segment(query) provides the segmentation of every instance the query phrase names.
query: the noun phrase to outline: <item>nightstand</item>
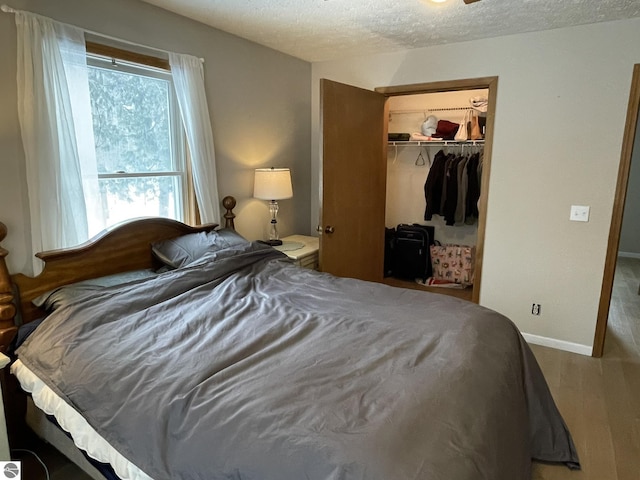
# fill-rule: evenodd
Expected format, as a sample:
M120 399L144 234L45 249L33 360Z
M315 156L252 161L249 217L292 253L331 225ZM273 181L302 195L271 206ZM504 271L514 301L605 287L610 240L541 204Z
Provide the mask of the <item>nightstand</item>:
M294 260L296 264L302 267L317 270L319 265L319 241L318 237L314 237L301 235L293 235L282 238L283 244L274 248L284 253L290 258Z

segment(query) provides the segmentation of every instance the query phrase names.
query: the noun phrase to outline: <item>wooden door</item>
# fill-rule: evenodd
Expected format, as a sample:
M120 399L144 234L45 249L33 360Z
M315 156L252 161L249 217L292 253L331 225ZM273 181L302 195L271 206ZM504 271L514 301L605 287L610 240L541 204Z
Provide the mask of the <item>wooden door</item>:
M373 281L382 281L383 277L386 188L386 146L387 142L386 97L379 93L322 79L320 84L321 90L321 112L322 160L320 206L320 270L336 275Z
M629 185L629 177L631 173L631 162L635 161L634 148L637 149L636 133L640 119L640 64L636 64L634 67L622 147L621 159L619 165L617 182L607 248L596 327L592 352L593 357L601 358L603 354L613 287L625 207Z

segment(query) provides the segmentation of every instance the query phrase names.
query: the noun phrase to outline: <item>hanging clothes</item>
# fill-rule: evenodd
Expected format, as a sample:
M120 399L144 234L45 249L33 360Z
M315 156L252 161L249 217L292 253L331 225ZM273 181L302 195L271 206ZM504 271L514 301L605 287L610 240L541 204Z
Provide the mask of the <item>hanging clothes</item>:
M458 193L457 203L455 211L455 224L462 224L465 222L468 188L468 179L467 166L470 159L470 156L465 156L458 164L457 171Z
M444 180L445 166L447 156L444 152L444 150L439 150L435 155L424 186L426 205L424 219L429 222L434 214L440 214L440 206L442 190Z
M467 167L468 187L467 192L465 216L464 223L468 225L474 224L479 215L477 205L480 194L480 183L478 173L480 154L476 153L470 157Z
M442 214L445 220L445 224L452 227L455 223L455 216L458 198L458 164L463 161L464 157L461 155L454 155L452 160L447 162L447 167L445 175L445 187L444 204Z
M448 226L459 225L471 225L477 221L479 215L477 205L480 194L480 181L482 169L482 153L477 153L464 155L460 153L456 154L447 154L441 149L435 156L424 186L426 206L424 220L431 221L434 215L441 215Z

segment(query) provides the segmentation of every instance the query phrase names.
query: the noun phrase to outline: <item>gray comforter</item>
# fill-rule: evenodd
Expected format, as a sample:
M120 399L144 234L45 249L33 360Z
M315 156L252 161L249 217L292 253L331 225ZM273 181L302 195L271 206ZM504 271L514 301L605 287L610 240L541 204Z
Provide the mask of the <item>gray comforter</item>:
M142 281L92 291L53 312L17 351L20 359L81 414L112 446L154 479L321 480L507 480L530 479L531 458L577 465L578 460L570 436L554 404L537 363L514 325L506 318L490 310L455 298L331 276L297 267L271 248L253 244L222 250L193 265Z

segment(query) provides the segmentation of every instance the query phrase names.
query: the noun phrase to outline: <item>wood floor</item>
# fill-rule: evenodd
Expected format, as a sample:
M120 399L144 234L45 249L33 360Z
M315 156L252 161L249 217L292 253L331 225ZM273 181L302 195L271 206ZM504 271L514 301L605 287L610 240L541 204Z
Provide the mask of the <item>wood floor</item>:
M89 476L50 445L38 439L34 434L25 439L25 445L21 445L21 450L12 450L12 459L21 461L22 467L22 480L46 480L47 478L44 468L38 461L33 453L37 454L40 459L45 465L49 474L49 480L93 480ZM30 451L23 450L22 447L29 450Z
M640 296L638 292L640 285L640 259L618 258L613 293L603 358L597 359L537 346L532 347L549 385L556 402L573 436L582 464L582 470L572 472L562 467L535 464L533 480L640 480Z
M640 296L638 292L640 285L640 259L620 258L616 272L613 295L603 358L598 359L533 345L532 348L544 373L555 400L573 436L582 465L582 471L571 471L562 466L534 464L533 480L640 480ZM48 465L52 480L91 480L88 476L67 461L51 447L36 441L32 446ZM20 453L20 459L26 461L29 475L22 478L32 480L46 479L41 468L29 455Z

